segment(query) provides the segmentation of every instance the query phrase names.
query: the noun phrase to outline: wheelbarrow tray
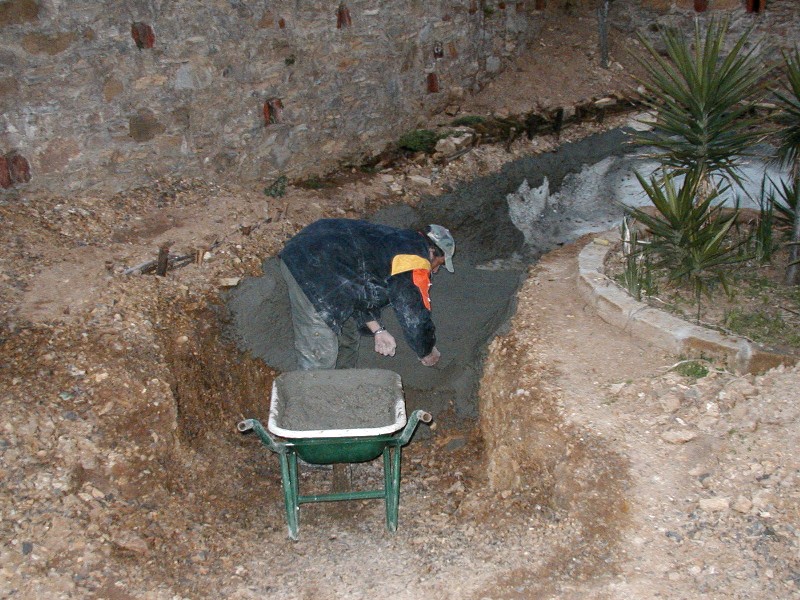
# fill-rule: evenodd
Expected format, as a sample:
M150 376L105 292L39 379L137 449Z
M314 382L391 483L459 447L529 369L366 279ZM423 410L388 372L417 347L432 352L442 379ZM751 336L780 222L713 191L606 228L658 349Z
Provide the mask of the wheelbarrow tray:
M373 460L381 455L392 436L365 436L367 437L295 439L290 442L300 458L307 463L314 464L353 463L365 462Z
M295 449L299 457L307 463L318 464L365 462L377 458L396 432L405 426L407 419L401 380L399 375L391 371L380 369L348 369L344 370L320 370L287 372L277 377L273 383L268 428L270 432L287 440Z

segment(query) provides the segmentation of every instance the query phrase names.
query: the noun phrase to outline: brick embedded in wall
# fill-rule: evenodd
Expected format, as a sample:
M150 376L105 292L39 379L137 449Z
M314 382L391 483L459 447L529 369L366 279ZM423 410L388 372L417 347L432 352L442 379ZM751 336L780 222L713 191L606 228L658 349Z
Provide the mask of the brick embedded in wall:
M281 98L271 98L266 100L263 107L265 126L281 122L282 112L284 107Z
M7 189L12 186L12 182L7 160L4 156L0 156L0 185L3 189Z
M15 151L6 157L9 161L9 169L13 183L25 183L29 182L31 178L30 171L30 166L28 160L23 156Z
M131 27L131 35L138 49L149 49L154 47L155 39L155 35L151 26L143 22L134 22Z
M26 183L30 181L31 177L30 170L30 165L27 159L14 149L0 158L0 187L7 189L16 184Z
M345 4L341 4L338 8L337 13L337 29L341 29L352 25L352 22L350 12L348 8Z
M436 73L428 73L427 78L427 89L428 93L439 93L439 84L438 77Z

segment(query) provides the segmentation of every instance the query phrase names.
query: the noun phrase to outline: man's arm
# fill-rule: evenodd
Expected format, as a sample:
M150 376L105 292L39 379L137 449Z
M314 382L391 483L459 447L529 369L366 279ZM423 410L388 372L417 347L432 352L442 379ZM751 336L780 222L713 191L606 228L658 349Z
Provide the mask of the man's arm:
M435 328L428 305L427 288L423 297L421 289L414 282L413 271L396 274L388 279L388 289L391 302L406 341L421 360L426 359L429 364L423 363L430 367L438 361L438 352L435 348L436 337Z
M396 340L378 321L372 320L364 324L373 334L375 341L375 352L385 356L394 356L396 352Z

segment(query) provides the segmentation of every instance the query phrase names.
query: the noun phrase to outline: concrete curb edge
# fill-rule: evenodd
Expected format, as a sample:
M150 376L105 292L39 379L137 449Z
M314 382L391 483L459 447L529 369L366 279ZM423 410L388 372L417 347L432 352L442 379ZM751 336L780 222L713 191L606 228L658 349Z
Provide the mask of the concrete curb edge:
M781 364L788 365L797 363L796 357L765 351L744 338L727 335L695 325L634 300L603 273L606 255L621 241L617 229L596 234L579 253L577 286L583 299L596 310L603 320L641 339L647 340L659 348L672 353L688 357L703 357L723 361L729 369L739 373L762 373Z

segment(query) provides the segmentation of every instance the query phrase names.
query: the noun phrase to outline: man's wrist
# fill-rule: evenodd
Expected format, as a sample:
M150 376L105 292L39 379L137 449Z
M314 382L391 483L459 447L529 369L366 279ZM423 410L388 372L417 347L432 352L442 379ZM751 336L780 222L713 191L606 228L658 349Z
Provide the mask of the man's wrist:
M373 335L377 335L380 333L388 331L383 327L382 326L373 332Z

